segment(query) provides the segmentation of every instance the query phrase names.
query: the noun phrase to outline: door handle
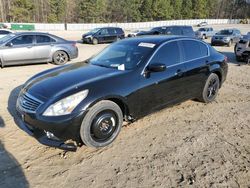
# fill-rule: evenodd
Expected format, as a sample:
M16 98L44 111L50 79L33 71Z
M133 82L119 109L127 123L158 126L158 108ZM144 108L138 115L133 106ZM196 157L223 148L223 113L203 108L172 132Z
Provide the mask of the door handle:
M180 69L178 69L175 74L175 75L180 76L182 76L184 72Z
M32 48L32 46L27 46L27 48Z

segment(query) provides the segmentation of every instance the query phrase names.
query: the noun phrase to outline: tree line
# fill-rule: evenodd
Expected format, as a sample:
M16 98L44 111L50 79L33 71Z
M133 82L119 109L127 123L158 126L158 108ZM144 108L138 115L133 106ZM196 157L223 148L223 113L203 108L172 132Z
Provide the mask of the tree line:
M0 0L0 22L23 22L46 23L96 23L119 22L133 22L152 21L176 19L192 19L215 18L221 19L222 18L236 19L241 18L250 18L250 5L246 3L246 0Z

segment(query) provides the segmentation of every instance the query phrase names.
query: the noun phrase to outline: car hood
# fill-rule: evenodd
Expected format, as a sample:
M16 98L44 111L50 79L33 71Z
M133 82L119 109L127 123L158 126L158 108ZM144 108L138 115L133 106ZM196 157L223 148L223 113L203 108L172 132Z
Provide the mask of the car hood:
M84 34L83 33L82 38L92 35L96 34L92 32L89 32Z
M77 63L57 69L53 69L50 71L46 71L35 76L29 80L27 82L23 89L24 92L28 92L29 94L34 96L41 100L46 100L63 94L69 91L80 88L86 89L88 88L84 88L84 85L97 80L114 75L119 74L123 72L116 69L101 67L81 62Z
M231 35L214 35L214 37L231 37Z

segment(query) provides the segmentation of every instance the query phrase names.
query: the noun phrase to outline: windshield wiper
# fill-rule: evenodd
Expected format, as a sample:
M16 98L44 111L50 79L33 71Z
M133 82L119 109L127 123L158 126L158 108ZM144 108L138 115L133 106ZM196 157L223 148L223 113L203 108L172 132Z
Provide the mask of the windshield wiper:
M105 65L101 64L97 64L93 63L91 64L94 65L107 68L111 68L112 67Z

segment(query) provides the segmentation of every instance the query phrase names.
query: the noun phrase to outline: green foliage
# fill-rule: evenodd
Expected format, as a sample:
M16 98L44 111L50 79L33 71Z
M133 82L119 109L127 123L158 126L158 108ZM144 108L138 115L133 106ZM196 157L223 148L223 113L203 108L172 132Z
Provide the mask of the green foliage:
M94 23L117 22L133 22L158 20L181 19L186 19L217 18L250 18L250 5L247 5L245 0L167 0L91 0L13 0L3 1L0 10L3 11L0 15L0 20L6 20L10 22L47 22L51 23L62 22Z
M13 3L13 8L12 6L10 13L11 11L10 16L14 22L30 22L32 19L32 14L34 9L34 5L32 1L33 0L14 0Z
M65 11L66 1L64 0L49 0L49 6L50 10L48 16L48 22L51 23L60 22L64 22Z

